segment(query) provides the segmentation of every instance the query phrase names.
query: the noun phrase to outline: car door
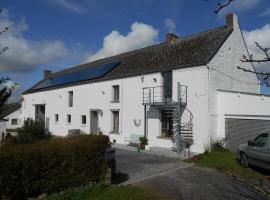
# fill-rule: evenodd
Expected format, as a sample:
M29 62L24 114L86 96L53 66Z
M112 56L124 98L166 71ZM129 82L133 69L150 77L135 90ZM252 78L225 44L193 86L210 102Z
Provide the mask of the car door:
M270 139L269 133L263 133L258 136L257 136L253 142L253 145L249 145L248 148L247 154L249 162L252 164L265 168L270 168L270 156L269 141L269 137Z

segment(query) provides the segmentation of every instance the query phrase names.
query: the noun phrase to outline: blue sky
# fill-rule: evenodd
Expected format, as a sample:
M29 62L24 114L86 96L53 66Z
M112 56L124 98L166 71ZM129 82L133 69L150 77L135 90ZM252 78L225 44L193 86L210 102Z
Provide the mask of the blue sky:
M214 0L136 0L75 0L30 0L26 1L16 0L1 0L0 7L5 9L0 17L0 28L6 25L10 25L10 30L0 41L10 47L6 55L0 55L0 67L1 75L9 75L26 89L42 78L44 69L55 71L103 57L165 41L165 33L171 31L183 36L220 26L225 24L225 15L230 12L234 12L238 15L241 27L247 39L248 46L252 49L252 42L259 36L259 40L262 44L270 47L270 0L237 0L230 6L217 15L212 14L218 2ZM268 66L258 66L263 70ZM250 51L257 53L255 48Z

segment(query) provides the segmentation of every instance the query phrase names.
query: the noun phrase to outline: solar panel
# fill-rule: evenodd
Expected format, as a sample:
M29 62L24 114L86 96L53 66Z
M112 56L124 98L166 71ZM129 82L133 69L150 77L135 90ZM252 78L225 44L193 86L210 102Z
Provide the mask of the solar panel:
M68 72L64 74L60 75L57 75L46 80L45 80L32 89L32 90L46 88L56 86L64 85L66 84L78 82L88 80L99 78L103 76L114 68L120 64L120 62L112 62L114 63L109 63L93 67L89 68L82 69L78 71L72 72Z

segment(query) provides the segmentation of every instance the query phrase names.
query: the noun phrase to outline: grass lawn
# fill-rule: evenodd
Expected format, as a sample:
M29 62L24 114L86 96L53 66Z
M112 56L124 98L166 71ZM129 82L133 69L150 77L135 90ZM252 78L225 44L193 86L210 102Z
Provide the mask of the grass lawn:
M237 157L235 153L228 151L220 152L214 151L204 154L200 155L197 162L198 165L204 167L213 168L232 173L232 174L239 175L243 177L255 179L262 179L264 176L258 172L251 169L242 167L237 160Z
M167 200L156 192L149 189L139 187L131 186L96 186L94 187L87 187L79 188L74 190L66 191L62 193L53 195L48 197L47 200L153 200L151 199L160 200Z

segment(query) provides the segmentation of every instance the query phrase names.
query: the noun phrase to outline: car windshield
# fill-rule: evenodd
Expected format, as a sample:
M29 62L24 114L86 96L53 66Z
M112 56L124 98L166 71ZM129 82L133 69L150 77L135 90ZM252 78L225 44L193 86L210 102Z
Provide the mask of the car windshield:
M267 143L268 139L268 135L270 134L267 133L263 133L261 134L257 137L256 137L254 141L255 145L255 146L260 147L265 147Z

